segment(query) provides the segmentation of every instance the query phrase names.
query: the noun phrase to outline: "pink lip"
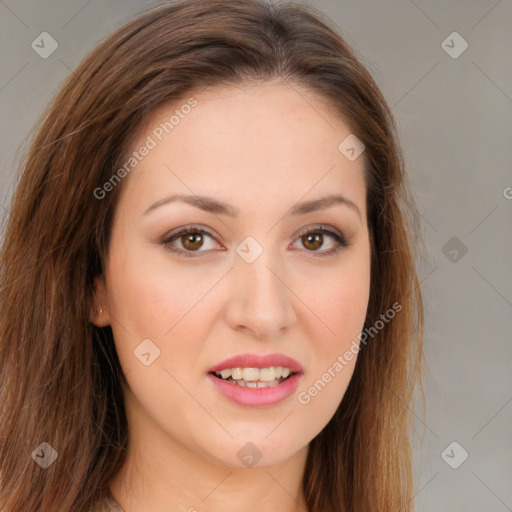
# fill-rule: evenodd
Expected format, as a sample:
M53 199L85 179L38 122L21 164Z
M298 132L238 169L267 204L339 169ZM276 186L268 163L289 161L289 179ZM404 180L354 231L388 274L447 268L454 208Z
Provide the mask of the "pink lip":
M262 356L255 354L242 354L225 360L209 369L208 373L219 371L224 369L241 367L248 368L264 368L274 366L288 367L293 373L303 373L303 368L296 360L282 354L276 353Z
M274 405L286 399L295 392L303 375L303 368L297 361L281 354L272 354L265 356L259 356L255 354L243 354L226 360L212 367L209 371L208 377L219 392L227 399L241 406L254 407L262 407ZM221 379L215 376L214 373L223 369L240 367L263 368L270 367L275 366L287 367L294 373L288 378L280 384L274 387L254 388L243 387Z
M298 373L292 375L280 384L274 387L256 388L249 388L240 386L221 379L212 374L208 374L208 378L212 381L217 390L227 399L239 405L250 407L262 407L274 405L286 399L296 390L303 375Z

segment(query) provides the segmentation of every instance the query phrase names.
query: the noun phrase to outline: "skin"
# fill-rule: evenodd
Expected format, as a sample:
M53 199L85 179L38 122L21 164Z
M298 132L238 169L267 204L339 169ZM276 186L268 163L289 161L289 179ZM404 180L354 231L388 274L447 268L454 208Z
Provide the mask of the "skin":
M370 247L366 216L366 191L363 176L363 157L351 162L340 153L338 145L352 130L321 98L294 84L268 83L203 89L192 95L199 103L124 179L122 193L115 214L106 272L96 279L95 309L103 309L90 320L97 326L111 325L119 358L129 385L123 389L130 431L130 446L127 463L109 484L113 495L127 512L279 510L285 512L305 510L301 484L309 442L324 428L335 412L348 386L356 360L355 356L306 406L296 396L317 381L353 343L363 328L370 290ZM305 369L297 392L277 405L253 408L236 405L220 395L207 376L209 368L229 357L245 353L267 354L277 352L297 359ZM236 218L209 213L179 201L143 214L153 203L174 193L207 195L241 210ZM335 193L342 194L356 204L361 214L343 204L295 217L284 216L297 203ZM351 244L332 255L317 256L338 245L328 233L317 243L301 235L305 228L322 226L340 231ZM187 237L178 237L166 246L161 242L171 231L197 223L215 236L204 235L203 243L187 244ZM159 123L166 121L183 102L161 108L145 126L133 147L139 148ZM234 251L250 235L263 247L263 254L249 264ZM160 349L160 356L146 367L133 353L143 339L149 339ZM263 454L256 466L246 468L236 454L249 441ZM169 251L170 247L201 254L190 259Z

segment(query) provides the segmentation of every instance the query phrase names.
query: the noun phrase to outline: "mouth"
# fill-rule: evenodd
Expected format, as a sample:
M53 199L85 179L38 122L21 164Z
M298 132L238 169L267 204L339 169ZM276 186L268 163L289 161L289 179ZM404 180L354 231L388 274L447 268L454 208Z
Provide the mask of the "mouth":
M264 355L247 353L237 355L221 362L210 368L207 374L217 391L226 399L240 406L249 407L264 407L276 405L288 399L296 390L302 378L304 370L300 363L296 360L283 354L276 353Z
M287 380L297 373L287 367L277 366L271 366L262 368L250 367L241 367L225 368L219 371L213 371L209 373L219 379L230 383L237 386L252 388L258 388L275 387Z

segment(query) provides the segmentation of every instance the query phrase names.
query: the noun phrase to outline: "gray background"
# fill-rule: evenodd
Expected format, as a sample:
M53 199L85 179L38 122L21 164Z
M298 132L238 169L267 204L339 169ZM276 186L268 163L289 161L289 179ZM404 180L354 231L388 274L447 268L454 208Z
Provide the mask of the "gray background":
M510 271L512 259L512 78L512 0L431 1L421 0L310 1L312 5L331 17L377 81L399 121L411 183L423 221L423 232L430 256L418 263L427 307L426 350L429 368L426 377L427 411L412 411L419 431L415 442L417 507L419 511L512 512L512 280ZM0 204L3 217L11 194L18 158L36 127L43 108L82 58L107 34L141 10L158 2L128 0L32 0L0 0L0 113L2 118L0 153ZM30 46L42 31L48 31L60 46L48 59L42 59ZM470 46L455 59L444 50L459 52L463 41L447 37L456 30ZM470 455L461 465L463 449Z

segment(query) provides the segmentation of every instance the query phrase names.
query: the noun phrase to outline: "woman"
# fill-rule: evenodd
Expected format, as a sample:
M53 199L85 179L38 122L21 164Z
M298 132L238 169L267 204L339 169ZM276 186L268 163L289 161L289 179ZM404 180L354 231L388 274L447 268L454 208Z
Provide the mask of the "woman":
M254 0L182 0L147 11L108 37L79 65L50 106L29 151L13 200L1 254L1 390L0 501L3 511L175 510L388 511L413 510L409 435L411 394L419 377L423 321L421 296L414 264L419 224L408 188L393 117L374 81L342 38L318 13L298 5L273 6Z

